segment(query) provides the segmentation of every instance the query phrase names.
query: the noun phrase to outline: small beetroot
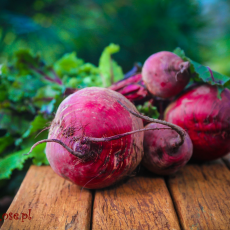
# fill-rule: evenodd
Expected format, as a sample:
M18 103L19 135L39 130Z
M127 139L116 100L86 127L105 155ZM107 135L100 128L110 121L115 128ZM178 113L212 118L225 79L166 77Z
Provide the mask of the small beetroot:
M174 173L180 169L188 162L192 155L193 150L193 146L190 137L186 133L185 139L182 145L178 146L178 142L180 142L180 138L177 132L171 129L164 125L151 123L145 127L146 129L153 128L157 128L161 130L151 130L145 131L144 136L144 155L142 163L148 170L154 173L161 175L168 175Z
M190 75L188 70L189 66L189 62L184 62L180 57L173 53L164 51L153 54L145 61L142 71L142 77L147 88L149 92L155 96L163 98L169 98L176 95L182 91L189 81Z
M217 86L213 86L207 84L203 85L197 86L188 90L175 101L169 105L165 112L165 120L173 123L185 129L188 133L193 143L194 151L192 158L202 161L209 160L213 160L222 157L230 151L230 90L224 89L221 95L221 99L218 98L218 91Z

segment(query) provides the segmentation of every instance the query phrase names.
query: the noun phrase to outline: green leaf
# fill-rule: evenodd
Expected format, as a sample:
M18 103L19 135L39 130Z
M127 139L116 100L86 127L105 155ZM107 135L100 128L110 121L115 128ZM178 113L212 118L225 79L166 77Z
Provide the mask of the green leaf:
M60 102L64 99L63 95L65 91L66 87L62 85L52 84L54 85L47 85L38 89L36 96L34 97L33 98L34 105L36 105L36 107L40 108L40 112L42 113L51 114L57 107L56 105L55 107L57 101Z
M122 79L123 77L123 73L121 68L112 58L112 54L119 52L120 47L119 46L114 44L111 44L107 47L106 47L102 53L102 54L99 61L99 68L103 83L103 87L107 87L111 85L114 82L116 82Z
M198 63L193 61L190 59L188 59L190 62L194 71L203 82L208 83L212 85L218 85L223 86L228 82L230 81L230 77L226 76L212 70L208 67L202 65Z
M173 52L184 60L185 59L186 59L185 53L181 48L177 47Z
M7 87L6 86L1 83L3 82L0 82L0 102L2 102L8 98Z
M56 95L58 95L62 94L63 88L57 84L58 88L54 87L57 85L47 85L45 86L44 86L38 89L38 90L35 96L34 97L35 102L37 100L43 99L47 98L45 99L51 99L49 98L53 99Z
M23 163L24 165L25 160L31 157L32 157L32 155L24 156L21 155L29 152L30 148L28 148L12 154L2 159L0 159L0 179L10 178L10 176L13 170L15 169L19 169L19 170L23 168Z
M13 112L5 109L0 111L0 129L4 129L8 131L11 134L23 134L29 126L29 121L25 120L22 116L13 114Z
M39 67L39 65L41 65L40 55L37 54L36 56L32 54L30 50L26 49L22 49L20 50L15 52L16 62L15 66L20 72L20 74L24 75L31 73L31 67Z
M30 75L21 75L17 77L16 76L14 81L11 85L8 90L8 99L9 99L14 102L18 102L19 101L27 98L29 99L36 95L36 90L43 86L44 86L44 84L40 79Z
M185 54L183 50L179 48L176 48L173 52L182 58L183 60L191 62L190 63L190 70L191 74L193 77L190 81L205 83L218 86L218 98L222 98L220 96L224 88L229 88L230 90L230 77L224 75L212 70L208 67L200 64L196 62L185 56Z
M159 118L159 114L160 115L156 107L151 105L151 103L147 102L145 102L144 105L138 105L137 108L138 111L146 116L148 116L148 117L156 119Z
M22 155L28 153L30 150L30 148L26 148L20 151L13 153L8 156L7 156L4 158L0 159L0 179L3 179L10 178L10 174L11 175L13 170L18 169L20 170L23 169L23 166L26 160L30 158L34 158L33 162L37 164L38 165L44 164L48 164L44 151L45 147L45 144L40 144L33 150L31 154L27 155Z
M9 146L13 144L14 143L14 139L13 137L9 135L9 133L3 137L0 138L0 154Z
M29 127L26 132L22 135L22 138L26 138L32 134L36 134L35 135L41 130L45 128L46 127L44 127L47 122L47 118L46 120L41 114L39 116L38 114L32 122L31 122Z
M75 73L76 74L79 67L84 63L82 59L77 58L76 53L77 52L74 52L66 54L54 64L54 69L60 77L67 73L71 74Z

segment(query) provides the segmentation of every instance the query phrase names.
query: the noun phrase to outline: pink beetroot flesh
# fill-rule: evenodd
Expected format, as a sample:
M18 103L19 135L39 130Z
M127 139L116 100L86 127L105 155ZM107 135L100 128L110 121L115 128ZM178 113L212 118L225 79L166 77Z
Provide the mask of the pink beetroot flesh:
M144 136L144 155L142 163L148 170L154 173L161 175L168 175L174 173L180 169L188 162L192 155L193 150L193 146L190 138L186 133L185 139L182 145L178 147L177 143L181 140L177 132L171 129L162 129L160 130L153 130L145 131ZM167 128L167 126L159 124L151 123L144 128Z
M222 157L230 151L230 91L226 88L221 94L221 101L217 96L217 87L209 85L202 85L189 90L181 96L166 109L165 116L165 120L173 123L185 129L188 133L193 143L194 151L192 158L203 161L208 160L213 160Z
M176 95L182 91L189 81L190 75L188 70L189 66L189 62L185 62L179 57L175 54L167 51L163 51L154 54L149 57L145 62L142 71L142 77L146 86L150 93L156 96L163 98L169 98Z
M137 166L140 162L143 156L143 132L141 132L126 136L116 140L105 142L93 142L85 143L81 137L107 137L143 128L142 120L131 114L118 103L117 100L121 101L124 105L137 112L136 108L130 101L120 94L112 90L93 87L80 90L66 98L59 107L51 126L49 133L49 139L58 139L68 145L71 149L80 151L82 154L88 156L84 159L78 158L70 153L60 145L56 143L47 143L46 150L47 157L50 164L54 171L59 175L81 186L94 189L106 187L113 184L131 173Z

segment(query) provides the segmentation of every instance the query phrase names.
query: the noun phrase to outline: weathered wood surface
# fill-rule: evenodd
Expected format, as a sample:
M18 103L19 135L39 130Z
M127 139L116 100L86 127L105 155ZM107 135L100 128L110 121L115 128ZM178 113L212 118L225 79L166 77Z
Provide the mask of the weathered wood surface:
M224 230L230 229L230 174L228 169L225 165L222 160L212 162L201 165L188 165L174 176L171 176L168 181L169 188L177 211L182 228L192 230Z
M81 229L90 229L90 224L92 204L92 193L88 190L83 189L81 193L81 188L56 175L49 166L36 167L32 165L23 182L8 211L7 210L8 217L5 221L1 229L4 230L16 230L18 229L33 230L61 229L72 230ZM13 217L10 221L10 212L14 218L15 213L19 213L19 219L15 220ZM29 214L29 209L31 209L30 214L31 220L28 215L26 219L24 218ZM24 219L22 222L22 215ZM26 213L23 215L20 213Z
M230 230L230 172L226 165L230 159L229 155L222 160L215 161L204 164L191 164L187 165L179 172L167 179L168 190L163 177L152 176L145 171L143 175L131 178L125 182L110 188L95 191L94 204L92 204L93 200L92 191L85 189L81 192L81 188L57 176L49 166L44 166L40 167L32 166L28 172L7 213L8 217L1 228L2 230L33 229L91 229L95 230L112 229L179 229L198 230ZM15 220L14 215L18 213L18 220ZM12 217L10 221L10 212Z
M127 182L113 188L96 191L93 208L92 227L93 230L97 230L101 229L105 230L110 229L152 229L161 229L176 230L180 228L176 213L169 193L163 178L159 177L136 177L130 178Z

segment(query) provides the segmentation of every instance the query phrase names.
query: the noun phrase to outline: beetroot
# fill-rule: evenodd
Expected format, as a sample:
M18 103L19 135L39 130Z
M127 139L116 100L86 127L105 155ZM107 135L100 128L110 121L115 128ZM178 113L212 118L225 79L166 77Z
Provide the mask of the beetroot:
M193 143L194 151L192 158L202 161L209 160L213 160L221 157L228 153L230 149L230 91L225 88L221 94L221 99L217 98L218 92L217 86L205 85L194 87L189 90L182 95L166 109L165 116L165 120L166 120L184 128L188 133Z
M188 162L192 155L193 149L192 143L190 137L186 133L185 139L182 145L178 146L178 142L180 142L180 139L177 133L173 130L169 128L167 129L161 129L163 128L167 128L167 126L159 124L151 123L144 128L158 128L162 130L149 130L144 132L144 155L142 163L148 170L154 173L161 175L168 175L174 173L184 166Z
M48 142L46 148L47 159L55 172L62 177L67 179L78 185L88 188L92 188L96 189L108 186L123 178L132 172L140 162L143 156L143 132L139 132L132 135L124 136L120 135L131 131L143 128L142 120L132 115L117 102L117 99L133 110L137 111L134 105L127 99L117 92L107 89L92 87L80 90L66 98L60 105L50 127L48 139L35 144L32 149L38 144L44 142ZM115 136L115 139L106 138L106 137Z
M189 81L190 75L188 70L189 66L189 62L184 62L180 57L173 53L164 51L153 54L145 61L142 71L142 77L147 88L150 93L156 96L163 98L169 98L176 95L182 91Z

